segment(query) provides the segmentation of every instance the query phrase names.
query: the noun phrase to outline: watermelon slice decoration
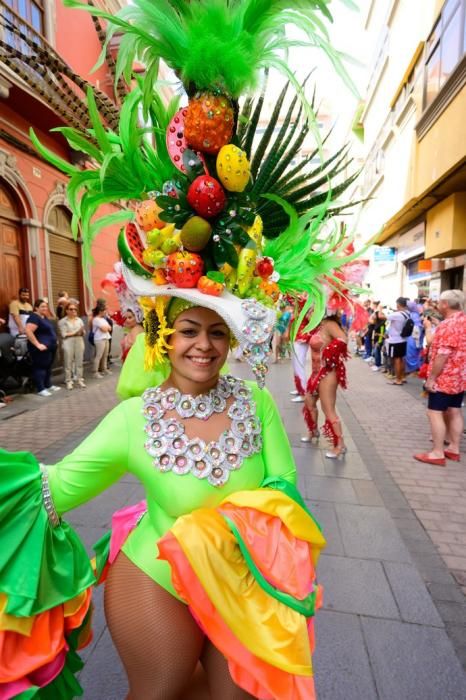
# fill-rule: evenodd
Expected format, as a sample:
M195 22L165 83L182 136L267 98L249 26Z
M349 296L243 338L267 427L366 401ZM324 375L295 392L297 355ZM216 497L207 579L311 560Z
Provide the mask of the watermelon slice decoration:
M188 109L184 107L175 114L169 124L167 130L166 139L167 149L170 157L174 165L184 174L188 174L188 168L186 166L186 159L182 156L187 151L193 153L189 148L187 141L184 134L185 127L184 120ZM205 160L200 152L196 152L195 155L203 164L205 170Z
M143 259L143 253L145 249L144 243L136 225L130 221L120 232L117 243L122 262L132 271L136 274L147 278L151 278L153 274L153 269L146 264Z

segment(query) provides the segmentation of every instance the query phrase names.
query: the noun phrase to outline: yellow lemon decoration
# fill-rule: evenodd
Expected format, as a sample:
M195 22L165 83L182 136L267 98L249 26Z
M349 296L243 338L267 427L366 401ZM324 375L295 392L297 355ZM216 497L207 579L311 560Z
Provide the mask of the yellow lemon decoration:
M231 192L243 192L247 185L250 177L250 165L246 153L233 144L229 144L222 147L218 154L216 164L218 177L225 189Z

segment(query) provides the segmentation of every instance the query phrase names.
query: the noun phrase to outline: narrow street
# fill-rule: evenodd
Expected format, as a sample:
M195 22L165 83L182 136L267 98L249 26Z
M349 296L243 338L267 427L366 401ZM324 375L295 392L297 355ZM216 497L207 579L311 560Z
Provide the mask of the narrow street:
M405 387L388 386L381 374L373 373L361 359L352 359L348 366L350 389L340 396L339 406L349 450L344 461L325 460L325 440L318 446L301 444L302 424L299 404L290 403L291 371L289 364L272 365L267 383L279 406L290 438L300 474L300 489L321 524L328 543L320 562L319 575L325 589L325 606L317 617L317 650L314 661L319 700L458 700L466 698L466 550L466 454L460 464L448 463L446 470L419 464L412 459L412 453L428 447L428 433L419 381L413 377ZM114 391L117 371L111 377L90 384L85 391L61 392L46 402L29 395L1 412L0 419L0 445L5 448L32 450L45 463L54 463L73 448L117 401ZM102 590L97 590L94 643L85 651L86 665L81 674L85 700L124 700L126 689L124 674L106 628L102 608ZM106 531L113 511L142 497L142 490L132 477L126 477L94 501L72 512L68 517L89 548ZM231 372L248 378L247 366L232 361Z

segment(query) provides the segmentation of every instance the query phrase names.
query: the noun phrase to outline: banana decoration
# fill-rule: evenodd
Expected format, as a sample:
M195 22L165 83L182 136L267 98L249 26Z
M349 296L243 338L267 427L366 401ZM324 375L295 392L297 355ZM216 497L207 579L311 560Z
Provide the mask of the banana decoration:
M233 290L236 284L237 280L237 270L233 267L227 263L223 263L225 264L219 270L224 276L225 285L228 290Z
M246 228L247 233L254 242L256 246L257 255L260 255L262 251L263 239L263 223L262 219L260 215L256 215L254 222L251 226Z
M257 246L253 240L252 240L240 251L237 272L237 288L240 297L243 297L247 292L251 283L254 273L257 255Z

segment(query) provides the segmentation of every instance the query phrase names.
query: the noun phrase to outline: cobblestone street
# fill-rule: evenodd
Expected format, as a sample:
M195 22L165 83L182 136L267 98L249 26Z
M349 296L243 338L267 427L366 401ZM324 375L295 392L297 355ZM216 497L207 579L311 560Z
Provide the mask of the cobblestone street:
M458 465L448 461L445 470L414 462L411 454L428 448L429 433L418 379L411 378L405 387L388 386L381 374L372 373L363 361L355 358L348 363L349 391L341 395L339 405L349 449L344 461L325 460L323 439L318 447L301 444L302 426L299 404L290 403L291 371L289 364L272 365L267 384L277 401L289 435L300 474L300 489L323 528L328 543L318 573L325 589L325 606L317 617L317 651L314 658L318 700L464 700L466 696L466 549L466 454ZM23 397L0 413L0 444L3 448L32 450L43 462L53 463L70 451L117 401L114 391L117 371L112 377L89 383L87 390L60 393L44 402L34 396ZM101 589L96 594L95 636L93 644L85 651L86 665L81 675L85 700L124 700L126 691L124 675L104 622ZM91 503L72 512L68 517L89 548L107 530L113 510L142 498L142 488L129 475ZM232 373L249 376L246 366L232 361Z

